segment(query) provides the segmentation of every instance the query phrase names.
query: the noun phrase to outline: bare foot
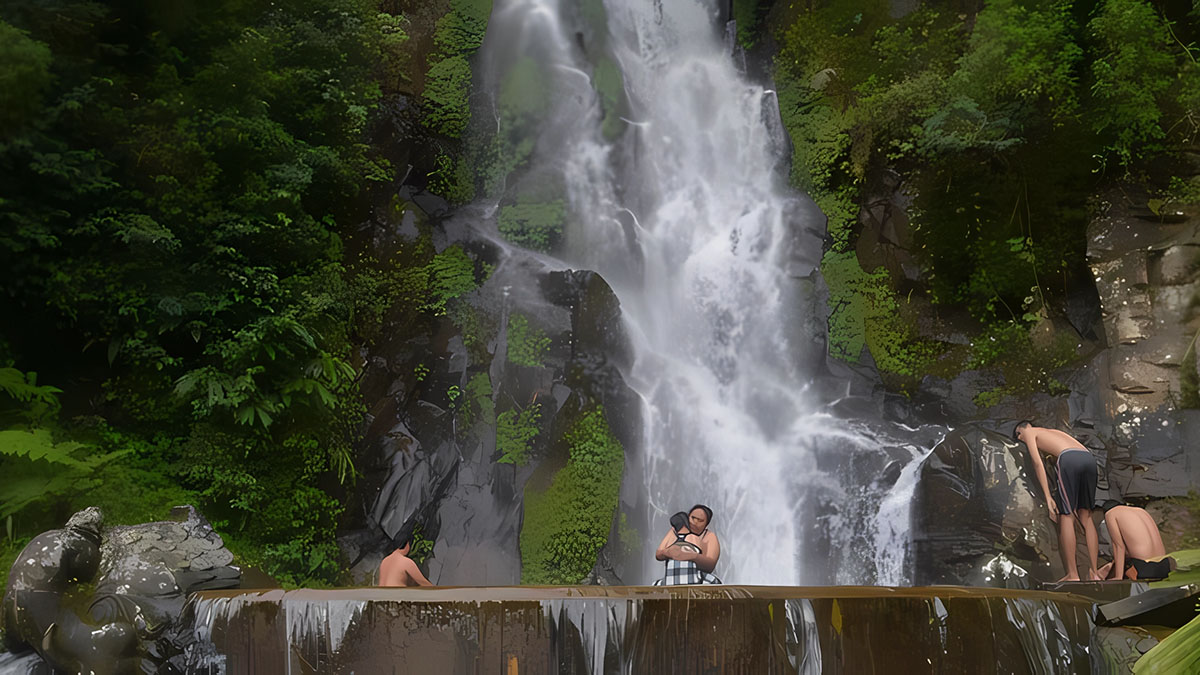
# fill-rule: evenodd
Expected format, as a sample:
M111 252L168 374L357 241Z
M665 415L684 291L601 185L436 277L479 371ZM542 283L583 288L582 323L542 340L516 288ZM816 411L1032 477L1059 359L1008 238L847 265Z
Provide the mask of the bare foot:
M1067 574L1055 583L1069 582L1067 581L1073 582L1077 582L1081 580L1078 575Z
M1104 579L1097 572L1093 571L1089 573L1089 577L1091 581L1103 581Z

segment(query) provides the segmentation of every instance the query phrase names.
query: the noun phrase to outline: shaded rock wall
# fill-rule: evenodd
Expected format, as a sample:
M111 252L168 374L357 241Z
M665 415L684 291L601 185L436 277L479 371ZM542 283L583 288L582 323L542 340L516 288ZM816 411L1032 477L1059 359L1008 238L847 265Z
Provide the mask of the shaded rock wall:
M921 464L912 513L912 538L915 584L957 584L1029 587L1035 582L1056 580L1065 574L1060 560L1056 525L1051 521L1025 446L1012 441L1008 434L979 425L966 425L950 433ZM1080 438L1097 457L1101 478L1097 499L1107 499L1108 487L1105 481L1103 446L1094 435L1080 434ZM1080 534L1076 560L1086 560L1086 550ZM1051 485L1056 480L1054 463L1045 465Z
M1153 497L1181 496L1200 487L1200 410L1182 408L1181 368L1200 324L1196 303L1200 295L1200 220L1195 213L1177 210L1155 212L1146 206L1145 196L1117 190L1105 195L1106 210L1089 227L1087 253L1101 299L1108 345L1107 372L1100 388L1105 414L1113 423L1109 476L1117 494L1138 501ZM1195 369L1194 359L1186 364Z
M620 304L606 282L594 272L550 269L537 255L507 250L485 238L487 215L468 209L426 226L430 216L415 202L408 202L397 222L381 222L373 246L381 258L397 240L413 239L427 226L439 251L459 245L491 273L477 290L455 301L462 304L428 326L404 324L399 316L390 317L382 338L365 357L364 390L369 412L359 463L364 475L350 501L352 514L340 542L354 565L351 574L356 583L371 583L380 559L389 551L386 541L408 523L420 523L422 537L433 542L433 554L425 566L430 580L441 585L517 584L522 576L519 544L524 486L569 426L569 416L584 404L603 405L609 424L627 449L632 448L640 407L619 373L630 357L620 318ZM507 410L522 410L539 404L541 413L527 464L500 463L495 415ZM510 319L518 315L548 341L547 351L536 365L515 361L508 356ZM491 385L485 400L473 400L469 382L483 374Z

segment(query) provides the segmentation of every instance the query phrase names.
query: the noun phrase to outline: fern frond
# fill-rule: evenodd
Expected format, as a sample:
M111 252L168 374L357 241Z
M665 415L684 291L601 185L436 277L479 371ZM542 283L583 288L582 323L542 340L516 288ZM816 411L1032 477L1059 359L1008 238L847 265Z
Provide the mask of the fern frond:
M80 460L73 456L74 452L87 446L80 443L71 441L60 443L54 443L52 431L40 428L31 431L19 430L8 430L0 431L0 455L19 457L83 469L89 468L89 464Z

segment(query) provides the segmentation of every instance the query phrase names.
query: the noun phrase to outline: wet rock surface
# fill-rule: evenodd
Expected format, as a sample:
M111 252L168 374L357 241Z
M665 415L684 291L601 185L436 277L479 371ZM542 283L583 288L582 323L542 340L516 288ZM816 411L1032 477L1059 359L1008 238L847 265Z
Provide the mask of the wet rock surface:
M195 595L189 612L211 619L196 627L197 647L187 661L188 672L214 675L246 671L250 665L279 672L317 672L640 673L692 673L715 672L792 673L934 672L1089 673L1093 669L1089 652L1091 602L1071 595L991 589L939 588L935 589L723 587L590 587L450 589L351 589L340 591L280 591L255 594L208 592Z
M1061 578L1064 573L1057 547L1057 531L1048 513L1025 446L1012 441L1007 432L1013 423L1001 426L1005 432L979 425L966 425L951 432L920 465L912 518L913 561L917 584L956 583L975 585L1027 585ZM1087 434L1077 435L1097 459L1101 479L1097 495L1098 503L1107 497L1102 447L1097 452L1098 438ZM1046 462L1048 478L1052 485L1055 479L1053 462ZM1086 560L1085 554L1077 553L1077 560Z
M17 655L33 650L52 667L63 671L96 673L177 672L169 660L182 652L179 621L188 594L198 590L236 588L240 582L241 570L231 565L234 558L207 521L190 506L172 509L171 520L131 526L103 527L103 513L94 506L73 515L64 529L46 532L33 539L15 560L4 596L5 645Z
M339 541L353 565L350 576L355 583L372 584L380 559L390 551L389 540L408 524L419 524L421 538L433 542L432 556L422 565L432 582L442 585L517 584L521 577L519 539L524 485L570 422L563 415L567 400L603 405L609 423L628 450L640 415L637 401L620 374L632 358L621 320L620 304L608 284L595 272L549 268L537 255L505 249L465 223L480 215L464 212L437 223L433 231L437 250L458 244L491 271L483 285L455 302L463 303L428 327L389 324L371 352L365 355L364 388L369 414L358 463L364 474L350 502L352 515ZM497 416L507 411L522 411L537 405L540 413L526 464L503 463L497 443ZM545 337L549 345L540 359L531 363L526 355L510 356L509 327L514 316L528 323L529 331ZM472 382L487 381L486 400L473 400ZM375 246L386 247L393 237L378 236ZM421 211L420 202L406 206L409 211ZM419 222L438 215L422 213Z
M1089 226L1087 254L1103 309L1103 324L1107 343L1105 371L1097 384L1105 417L1113 421L1110 476L1116 494L1135 500L1185 495L1200 486L1200 411L1180 409L1183 385L1180 375L1185 359L1200 325L1200 315L1195 310L1195 300L1200 292L1200 220L1190 212L1157 213L1146 206L1145 195L1116 190L1104 196L1105 211Z

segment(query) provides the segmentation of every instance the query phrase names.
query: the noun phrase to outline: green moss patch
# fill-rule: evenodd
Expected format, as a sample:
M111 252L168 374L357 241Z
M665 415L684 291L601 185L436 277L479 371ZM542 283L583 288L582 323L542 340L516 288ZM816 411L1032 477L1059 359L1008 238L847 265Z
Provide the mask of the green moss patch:
M520 537L522 564L522 584L577 584L588 574L596 562L598 551L606 543L617 505L624 459L623 448L612 434L601 406L595 406L583 412L562 439L568 449L568 458L565 466L556 472L544 488L538 480L531 479L525 490L523 526Z

